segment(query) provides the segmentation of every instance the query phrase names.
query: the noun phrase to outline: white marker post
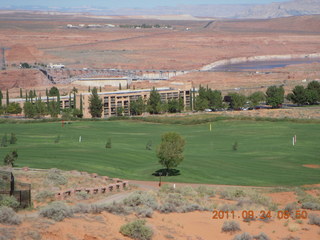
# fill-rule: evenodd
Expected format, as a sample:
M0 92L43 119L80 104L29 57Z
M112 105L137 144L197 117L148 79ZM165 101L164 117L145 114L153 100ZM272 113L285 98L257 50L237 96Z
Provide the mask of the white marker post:
M82 137L80 135L79 140L79 144L82 140Z
M295 137L293 137L293 141L291 142L293 142L293 146L295 146Z
M210 122L210 124L209 128L211 133L212 130L212 126Z

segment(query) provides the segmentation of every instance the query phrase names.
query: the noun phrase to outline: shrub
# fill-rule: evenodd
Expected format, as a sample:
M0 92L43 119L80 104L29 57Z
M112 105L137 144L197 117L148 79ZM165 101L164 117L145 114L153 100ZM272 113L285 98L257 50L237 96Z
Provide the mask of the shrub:
M68 179L63 175L62 174L60 170L56 169L50 169L48 173L47 178L48 181L54 183L52 184L60 185L64 185L68 183Z
M158 204L156 199L154 196L147 192L140 191L136 191L123 200L123 203L127 206L132 207L136 207L144 205L145 206L152 208L153 210L157 208L158 206Z
M184 186L186 187L180 187L175 189L175 192L179 193L184 196L196 196L197 193L193 187L189 186Z
M224 191L220 192L220 197L221 199L232 200L237 200L242 198L246 196L247 195L243 190L237 189L230 189L232 190Z
M284 238L281 240L300 240L300 238L298 237L289 236L289 237Z
M237 235L232 239L235 240L252 240L253 239L251 235L247 233L243 233L239 235Z
M149 227L144 225L146 224L145 220L135 220L135 221L128 223L120 227L120 233L133 239L140 240L149 240L152 238L153 232L153 230Z
M16 199L14 196L2 195L0 195L0 206L3 206L15 209L19 208L20 204Z
M86 192L77 192L75 195L78 200L86 200L90 198L90 194L89 194Z
M237 222L233 221L225 221L223 224L222 228L222 232L234 232L239 231L241 230L239 224Z
M124 203L119 203L113 202L113 203L106 205L102 206L103 210L113 214L120 215L127 215L131 213L131 209L123 204Z
M21 223L21 219L20 218L15 212L13 209L5 206L1 207L0 208L0 223L10 225L19 225Z
M40 215L40 216L55 220L56 221L61 221L65 218L74 216L72 211L67 205L62 202L54 202L41 209L39 213Z
M47 190L43 190L45 191L38 192L35 197L36 201L40 202L44 201L49 198L50 199L52 199L53 198L55 194L52 192Z
M317 214L311 213L310 215L309 213L308 219L309 217L309 221L308 223L312 225L316 225L320 226L320 216Z
M159 211L164 213L177 212L183 212L183 208L187 203L187 201L183 198L181 194L177 193L170 193L166 198L164 201L164 202L158 209Z
M290 213L291 213L295 210L298 209L297 204L295 203L290 203L286 205L284 209L284 211L286 211Z
M204 196L213 197L215 196L215 192L214 189L204 186L200 186L194 190L196 190L196 192L200 195L198 196L206 197Z
M299 230L299 226L296 224L289 224L288 229L290 232L295 232Z
M253 236L253 239L258 240L271 240L265 233L261 233L258 235Z
M231 204L225 204L223 205L218 207L218 209L225 212L228 211L232 211L236 210L236 206Z
M137 215L140 217L146 217L151 218L153 214L153 209L149 207L138 207L136 210Z
M304 202L306 203L302 203L302 209L316 210L320 210L320 205L319 203L309 202Z

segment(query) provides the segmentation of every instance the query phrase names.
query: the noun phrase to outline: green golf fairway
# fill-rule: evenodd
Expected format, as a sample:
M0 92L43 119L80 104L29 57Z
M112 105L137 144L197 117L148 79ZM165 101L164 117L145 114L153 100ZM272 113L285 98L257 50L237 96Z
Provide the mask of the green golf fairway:
M173 131L177 132L185 138L186 142L184 154L186 159L175 169L180 170L180 175L165 177L164 181L238 185L265 186L289 186L320 183L320 169L303 167L304 164L320 164L320 124L310 123L237 121L235 120L212 122L212 132L209 131L209 124L192 125L157 124L134 121L85 121L73 122L62 127L61 122L17 124L7 123L0 124L0 138L6 133L10 140L10 133L15 133L18 140L16 144L0 148L0 159L3 160L5 155L14 149L18 150L19 157L16 162L17 167L28 166L34 168L55 168L93 172L103 175L125 179L148 180L156 181L160 178L151 174L162 168L156 156L156 149L160 142L160 138L163 133ZM108 149L104 147L110 137L112 144L112 148ZM152 140L152 150L146 150L146 143ZM297 143L293 147L292 138L297 134ZM238 150L233 150L234 142L238 142ZM59 143L54 142L60 136ZM78 142L81 135L82 142Z

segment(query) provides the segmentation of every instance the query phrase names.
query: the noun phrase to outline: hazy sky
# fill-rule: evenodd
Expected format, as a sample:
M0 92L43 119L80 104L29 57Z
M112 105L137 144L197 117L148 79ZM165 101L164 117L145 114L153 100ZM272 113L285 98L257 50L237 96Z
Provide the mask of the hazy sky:
M290 0L0 0L0 7L13 6L22 6L33 5L51 7L77 7L88 6L92 7L97 6L113 9L118 8L150 8L160 6L171 6L184 5L207 4L260 4L276 2L285 2Z

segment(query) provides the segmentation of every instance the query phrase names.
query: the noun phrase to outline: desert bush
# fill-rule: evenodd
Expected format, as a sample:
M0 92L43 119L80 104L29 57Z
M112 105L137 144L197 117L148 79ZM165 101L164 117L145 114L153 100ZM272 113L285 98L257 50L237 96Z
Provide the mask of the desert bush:
M137 208L136 211L137 216L145 218L146 217L151 218L153 214L153 209L149 207L143 207L141 206Z
M133 239L140 240L149 240L151 239L153 234L153 230L149 227L145 225L146 221L144 220L135 220L135 221L128 223L120 227L120 233Z
M302 207L300 208L304 209L315 210L320 210L320 205L319 203L309 202L304 202L306 203L302 203Z
M290 213L291 213L296 210L298 209L297 204L293 202L294 203L290 203L285 206L284 211L286 211Z
M178 212L183 212L183 208L187 203L187 201L183 198L181 194L177 193L172 193L168 194L163 203L158 209L159 211L163 213Z
M246 196L246 194L243 190L237 189L232 189L228 190L225 190L220 192L219 195L220 193L220 197L221 199L232 200L237 200L242 198Z
M197 193L193 187L189 186L184 186L186 187L181 187L175 188L175 192L179 193L183 196L189 196L193 197L197 195Z
M253 204L253 201L249 199L242 199L238 200L238 201L236 205L238 207L240 207L249 206Z
M237 235L232 239L235 240L252 240L253 239L251 235L245 232L246 233L239 234L241 235Z
M164 185L163 184L159 190L160 193L171 193L175 192L175 190L171 185L165 184Z
M132 207L136 207L144 205L145 206L152 208L153 210L157 208L158 206L158 204L156 199L154 196L147 192L140 191L136 191L123 200L123 203L127 206Z
M300 240L300 238L298 237L288 236L290 237L282 238L282 240Z
M203 197L207 196L208 197L214 197L215 195L215 190L211 188L204 186L199 186L199 187L195 189L199 196Z
M239 223L238 223L234 221L225 221L223 224L222 228L222 232L233 232L240 231L241 229Z
M312 225L316 225L320 226L320 216L318 214L312 213L310 215L309 213L308 219L309 217L309 221L308 223Z
M77 192L75 195L78 200L86 200L90 198L90 194L89 194L86 192Z
M103 210L116 215L127 215L131 213L132 211L132 209L126 206L122 203L118 203L114 202L113 203L102 206L102 208Z
M256 192L252 192L247 195L248 197L253 203L264 206L268 208L268 210L272 211L276 211L277 209L277 205L271 201L272 200L268 197L263 195Z
M62 174L60 170L56 169L50 169L47 176L47 181L50 183L52 183L56 185L64 185L68 183L68 179L63 175Z
M71 217L73 216L72 208L71 210L65 203L61 202L52 202L52 203L41 209L39 213L40 215L40 216L55 220L56 221L62 221L64 218Z
M72 212L75 213L90 213L90 205L82 203L80 203L76 204L76 205L72 207Z
M299 230L299 226L296 224L289 224L288 226L288 230L291 232L295 232Z
M53 198L55 194L52 192L47 190L43 190L45 191L38 192L35 196L36 201L41 202L42 202L48 199L52 199Z
M271 240L266 234L262 232L263 233L261 233L258 235L253 236L253 239L258 240Z
M21 223L21 219L20 218L13 209L6 206L2 206L1 208L0 206L0 223L10 225L19 225Z
M182 212L188 212L199 211L203 211L204 209L203 207L197 204L187 204L182 207Z
M8 208L18 209L20 205L20 204L16 199L14 196L2 195L0 195L0 207L3 206L10 207Z
M228 211L232 211L236 210L236 206L231 204L223 204L225 205L218 206L218 209L225 212Z

